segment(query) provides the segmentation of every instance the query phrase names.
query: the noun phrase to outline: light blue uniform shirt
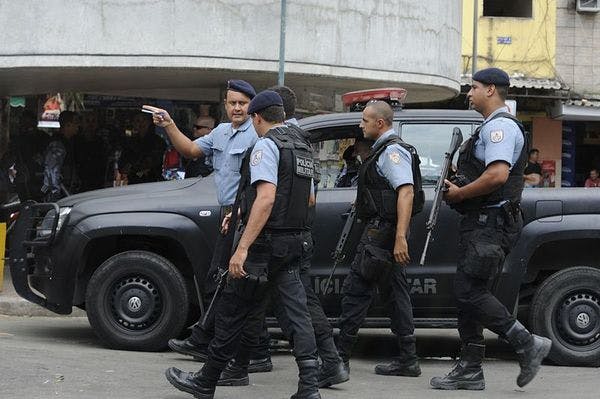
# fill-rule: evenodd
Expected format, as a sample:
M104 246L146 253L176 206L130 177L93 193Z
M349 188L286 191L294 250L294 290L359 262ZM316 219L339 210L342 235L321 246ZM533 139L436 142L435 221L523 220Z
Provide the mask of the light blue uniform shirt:
M234 129L231 123L221 123L207 135L199 138L193 142L202 150L206 157L212 156L212 164L215 175L215 181L217 188L217 197L218 203L222 206L234 204L236 194L240 180L240 168L244 153L249 148L257 141L258 137L253 126L250 117L239 128Z
M493 116L501 112L508 112L508 107L501 107L488 116L484 122L479 134L479 137L475 144L474 150L474 154L476 158L485 163L486 168L491 163L495 161L503 161L509 164L511 169L514 164L519 160L524 143L524 137L518 125L512 120L504 117L500 117L494 120L490 120Z
M376 163L376 169L380 176L386 178L394 190L403 185L408 184L413 184L412 167L412 161L411 154L397 143L388 146L379 157ZM376 140L372 147L374 149L377 145L396 133L393 129L390 129Z

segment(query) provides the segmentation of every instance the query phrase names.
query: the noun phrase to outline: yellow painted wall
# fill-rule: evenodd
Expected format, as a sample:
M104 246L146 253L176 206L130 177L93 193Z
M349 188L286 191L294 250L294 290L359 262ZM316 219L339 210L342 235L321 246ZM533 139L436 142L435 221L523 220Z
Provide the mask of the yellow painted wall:
M472 67L471 62L473 51L473 25L474 1L479 1L477 69L493 66L501 68L511 74L522 74L526 77L533 78L553 78L557 75L555 71L556 43L556 0L533 0L532 18L483 17L483 0L463 0L462 45L462 73L470 73ZM511 37L512 44L497 44L497 37Z

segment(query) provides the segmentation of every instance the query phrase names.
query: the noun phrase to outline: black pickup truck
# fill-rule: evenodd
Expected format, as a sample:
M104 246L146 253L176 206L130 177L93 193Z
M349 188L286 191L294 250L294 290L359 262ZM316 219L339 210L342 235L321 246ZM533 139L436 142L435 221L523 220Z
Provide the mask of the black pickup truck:
M23 297L60 314L69 314L75 306L86 310L90 324L108 347L137 350L157 350L163 348L170 337L176 336L199 314L193 310L201 309L197 287L202 287L217 231L218 208L213 179L208 177L100 190L71 196L50 204L25 203L10 236L10 268L15 289ZM549 359L561 365L600 365L600 260L597 250L600 245L600 189L525 189L522 202L525 224L521 238L506 260L500 277L494 286L497 297L537 334L550 337L554 343ZM456 261L458 215L443 204L425 267L416 265L424 245L425 225L444 153L448 147L453 128L458 127L467 138L481 122L481 117L473 111L403 110L395 113L395 127L404 140L414 145L419 152L427 202L424 211L413 218L409 245L413 265L408 268L417 327L454 328L456 324L452 287ZM340 264L326 293L325 284L332 267L331 255L356 192L354 188L338 188L333 185L340 170L340 153L362 133L358 127L361 113L343 113L305 118L300 124L309 131L321 164L321 177L314 234L317 245L312 269L314 289L320 296L327 314L334 319L340 314L341 287L349 264ZM384 305L377 301L370 309L367 327L389 327Z

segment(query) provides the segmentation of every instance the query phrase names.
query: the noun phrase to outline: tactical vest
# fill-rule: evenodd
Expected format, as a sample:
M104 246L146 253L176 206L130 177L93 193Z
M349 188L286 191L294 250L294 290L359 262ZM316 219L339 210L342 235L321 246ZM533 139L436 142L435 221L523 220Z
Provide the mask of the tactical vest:
M487 122L500 117L505 117L514 121L522 132L524 139L524 144L517 162L513 166L506 182L499 188L493 192L488 194L468 199L458 204L453 204L453 208L462 213L491 205L495 205L503 201L508 200L517 205L520 203L522 191L524 186L523 174L528 160L529 136L525 130L521 122L512 115L504 111L493 116L490 120L479 126L475 132L461 147L459 151L458 165L458 169L457 173L463 181L463 185L473 182L483 174L486 168L485 163L474 156L475 144L479 137L480 131Z
M414 194L412 212L413 215L422 211L424 202L424 193L422 189L420 167L420 160L415 148L402 140L397 136L393 135L372 149L370 154L360 167L359 174L356 204L357 216L362 219L368 219L376 217L395 222L397 219L397 191L389 184L388 180L377 172L376 165L378 159L388 146L394 144L398 144L410 153L411 157L411 166L413 178L413 190Z
M275 197L275 201L269 218L264 228L268 230L277 230L288 231L309 229L314 213L309 208L308 203L311 190L311 180L314 176L314 163L312 149L302 129L294 126L272 128L266 135L264 139L271 139L276 145L280 154L278 170L278 180ZM247 224L249 214L256 197L256 188L250 184L250 159L252 148L245 155L241 172L240 190L242 190L240 202L243 223Z

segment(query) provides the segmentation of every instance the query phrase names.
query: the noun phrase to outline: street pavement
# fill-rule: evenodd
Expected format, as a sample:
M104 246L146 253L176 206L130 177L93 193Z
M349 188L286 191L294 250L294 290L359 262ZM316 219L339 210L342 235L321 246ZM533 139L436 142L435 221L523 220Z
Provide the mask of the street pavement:
M103 348L84 317L32 317L0 316L0 399L22 398L35 399L57 398L66 399L105 398L184 399L192 396L174 389L164 378L164 370L172 365L187 370L197 370L200 364L171 352L151 353L110 350ZM389 331L377 330L363 330L359 339L356 356L351 363L351 381L335 388L321 390L323 399L376 398L384 399L399 398L517 398L521 399L542 398L598 398L598 369L544 366L536 379L524 389L519 389L514 382L519 368L509 348L489 334L488 339L488 358L485 363L487 389L483 392L443 392L429 389L428 382L431 376L446 374L454 361L447 355L455 353L458 343L456 332L452 330L417 330L419 352L423 374L420 378L387 377L377 376L372 371L377 361L385 360L395 350L393 337ZM274 372L251 375L251 385L247 387L219 387L215 399L238 398L248 399L269 398L288 398L294 392L297 379L297 369L288 348L282 346L273 353Z

